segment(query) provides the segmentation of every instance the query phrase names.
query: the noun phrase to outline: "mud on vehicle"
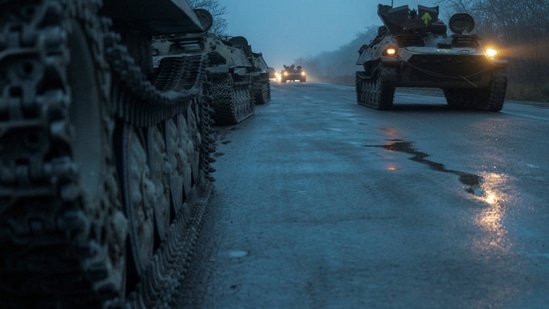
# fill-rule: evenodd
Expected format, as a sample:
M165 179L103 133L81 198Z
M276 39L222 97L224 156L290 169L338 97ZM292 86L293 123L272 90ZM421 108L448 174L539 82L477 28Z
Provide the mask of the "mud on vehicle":
M282 71L281 69L280 78L281 83L285 83L288 81L293 81L306 82L307 78L306 73L301 66L297 66L293 65L288 66L284 65Z
M158 70L152 69L151 36L166 33L203 32L203 26L186 1L156 0L138 0L135 6L121 0L47 0L25 1L6 0L0 2L0 84L2 91L0 99L0 308L148 308L169 307L180 284L203 221L211 186L211 153L215 148L209 128L212 122L207 90L204 86L208 57L207 52L161 60Z
M506 69L509 62L497 58L497 51L482 44L480 37L472 32L474 28L474 20L469 14L461 13L453 15L447 25L438 18L439 7L428 7L419 5L417 10L410 10L407 5L396 7L378 4L378 14L384 25L379 28L377 37L368 44L361 46L356 64L363 66L363 71L356 71L356 93L358 103L380 110L392 109L395 87L433 87L442 89L448 105L455 108L500 111L503 107L507 83ZM448 35L447 31L448 25L453 35Z
M152 46L155 57L155 63L158 64L161 59L176 57L183 55L208 54L209 63L207 69L208 87L212 100L212 107L214 111L214 120L217 125L227 125L236 124L253 115L255 110L255 104L263 104L270 101L270 82L268 72L268 67L261 53L253 53L250 46L245 38L240 36L229 38L224 38L213 33L203 32L194 34L174 34L155 37ZM210 13L204 10L195 10L200 18L210 24L214 22Z

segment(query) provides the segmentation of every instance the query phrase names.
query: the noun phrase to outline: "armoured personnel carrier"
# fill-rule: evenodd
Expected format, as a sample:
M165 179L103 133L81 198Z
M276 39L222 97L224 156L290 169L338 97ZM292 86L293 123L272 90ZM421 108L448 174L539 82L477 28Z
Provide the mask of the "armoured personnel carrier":
M288 81L293 81L306 82L307 76L306 77L306 73L303 69L302 66L297 65L299 66L292 65L288 66L284 65L282 71L281 69L280 78L281 83L285 83Z
M156 63L161 59L176 57L183 55L192 55L208 53L209 63L207 70L207 75L209 92L212 97L212 107L214 111L214 120L217 125L227 125L236 124L253 115L255 111L255 102L262 104L270 100L270 82L268 76L267 67L261 55L252 53L251 48L244 37L224 38L213 33L204 32L193 34L177 34L158 36L153 42L153 47ZM209 23L213 22L212 16L206 10L196 10L201 19Z
M269 78L272 79L276 79L277 77L277 73L275 68L271 67L269 67L268 70Z
M509 62L497 58L497 51L483 45L478 35L472 33L474 26L474 19L469 15L464 13L454 14L447 25L438 19L439 7L428 7L419 5L417 10L410 10L407 5L396 7L378 4L378 14L384 25L379 28L377 37L368 44L361 47L356 65L362 65L364 70L356 72L356 90L358 103L380 110L392 109L395 87L433 87L442 89L448 105L452 107L493 111L500 111L503 107L507 83L506 69ZM446 34L448 26L453 35Z
M249 60L252 66L247 68L252 80L252 90L256 105L257 104L264 104L270 101L271 98L270 89L269 68L262 54L262 53L253 52L251 47L248 43L247 39L241 36L237 36L229 39L228 43L233 46L242 49Z
M271 99L270 78L269 72L269 68L264 58L262 53L252 52L252 62L254 66L253 73L252 71L253 90L256 104L264 104L268 103Z
M0 308L148 308L169 307L174 293L178 287L204 217L211 186L211 155L214 145L210 132L211 110L204 86L208 56L205 52L162 60L157 70L152 69L151 37L164 33L204 32L202 23L185 0L135 0L129 6L126 0L46 0L26 1L6 0L0 2L0 138Z

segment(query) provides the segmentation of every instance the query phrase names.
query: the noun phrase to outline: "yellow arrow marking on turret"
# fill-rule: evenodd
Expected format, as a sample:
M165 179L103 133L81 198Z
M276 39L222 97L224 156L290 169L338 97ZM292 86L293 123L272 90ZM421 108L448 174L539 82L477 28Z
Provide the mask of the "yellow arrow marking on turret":
M421 20L423 20L423 21L427 27L427 24L428 26L430 20L432 20L432 19L431 15L427 12L426 12L421 16Z

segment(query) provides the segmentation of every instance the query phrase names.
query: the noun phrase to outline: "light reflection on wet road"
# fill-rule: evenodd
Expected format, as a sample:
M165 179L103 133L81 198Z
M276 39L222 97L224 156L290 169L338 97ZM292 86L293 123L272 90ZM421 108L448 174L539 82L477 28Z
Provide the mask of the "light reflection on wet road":
M506 176L504 175L493 173L484 173L482 175L481 194L478 196L480 200L488 204L488 207L480 211L475 221L485 232L484 240L476 244L481 249L485 247L492 247L504 251L509 249L507 247L509 242L507 235L508 232L504 224L504 221L506 213L505 202L506 204L506 194L500 190L506 184Z
M217 128L216 190L209 219L194 266L181 292L180 306L196 308L545 308L549 302L549 192L547 188L549 168L549 108L507 102L501 113L458 111L447 108L442 97L398 90L394 111L380 112L356 105L353 87L309 83L273 85L273 102L256 108L256 115L237 126Z

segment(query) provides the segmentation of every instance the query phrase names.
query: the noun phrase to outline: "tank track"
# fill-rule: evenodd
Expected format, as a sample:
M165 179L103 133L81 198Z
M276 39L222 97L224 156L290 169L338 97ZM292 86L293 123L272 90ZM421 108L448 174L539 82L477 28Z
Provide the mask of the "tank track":
M492 74L492 81L489 87L478 89L443 88L443 91L448 105L453 108L462 109L473 109L498 112L503 108L507 85L507 75L505 70L495 70Z
M380 65L372 76L368 76L365 72L357 71L355 77L355 84L358 104L380 110L390 110L393 105L394 95L397 79L396 69L389 67L385 67Z
M253 91L255 99L255 103L259 105L268 103L271 99L271 95L270 82L269 78L268 73L261 73L259 76L254 78L253 83Z
M252 89L251 79L249 75L241 76L230 74L213 74L209 76L209 92L212 97L212 107L214 111L214 116L215 124L220 126L227 125L233 125L241 122L254 114L255 110L255 104Z
M208 57L198 56L177 59L160 71L154 83L147 79L129 55L118 34L112 31L110 19L98 17L101 0L42 0L22 1L0 1L0 85L2 89L0 104L0 302L1 308L169 308L186 268L206 212L211 188L211 154L215 147L210 132L212 110L203 89ZM155 229L154 248L135 278L130 278L131 259L127 235L132 233L127 212L128 203L136 198L127 194L128 183L124 183L132 174L131 160L120 155L142 147L146 156L157 141L153 137L167 132L170 126L178 129L177 148L170 153L167 145L157 147L161 156L167 156L164 175L157 179L149 162L136 169L142 176L137 194L143 196L141 205L157 220L159 216L147 198L165 195L162 207L169 208L167 226ZM171 185L162 188L156 183L168 183L166 174L181 174L184 195L181 201L174 201ZM138 136L133 145L127 136ZM136 146L124 148L126 143Z

